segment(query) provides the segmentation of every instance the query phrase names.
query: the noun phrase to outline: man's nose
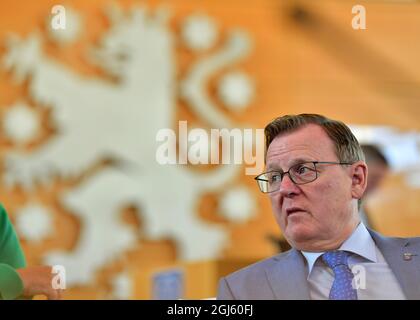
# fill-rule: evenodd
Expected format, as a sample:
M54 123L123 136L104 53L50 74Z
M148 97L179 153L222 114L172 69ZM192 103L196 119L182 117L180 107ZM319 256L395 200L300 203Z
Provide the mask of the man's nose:
M281 182L279 191L282 196L285 197L289 197L298 194L300 189L297 186L291 179L289 175L290 174L285 174Z

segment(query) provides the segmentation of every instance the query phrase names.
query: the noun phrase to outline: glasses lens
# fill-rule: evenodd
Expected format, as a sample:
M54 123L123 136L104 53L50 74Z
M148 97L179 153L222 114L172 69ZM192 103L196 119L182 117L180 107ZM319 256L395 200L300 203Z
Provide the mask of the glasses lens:
M274 172L268 172L263 174L259 176L257 180L260 190L265 193L273 192L278 190L280 186L281 180L281 174L282 173L273 171Z
M317 178L317 174L315 164L313 163L304 163L300 164L297 164L290 168L289 172L296 184L300 184L307 183L313 181Z
M289 174L292 180L296 184L303 184L308 183L314 181L317 177L317 173L315 164L311 162L306 163L302 163L292 166L289 170ZM273 171L262 174L256 178L260 189L264 193L268 193L278 191L280 188L283 173L277 171Z
M258 177L257 182L260 189L263 193L267 193L270 192L269 189L269 185L267 180L266 182L266 176L264 175L262 175ZM263 179L265 180L262 180Z

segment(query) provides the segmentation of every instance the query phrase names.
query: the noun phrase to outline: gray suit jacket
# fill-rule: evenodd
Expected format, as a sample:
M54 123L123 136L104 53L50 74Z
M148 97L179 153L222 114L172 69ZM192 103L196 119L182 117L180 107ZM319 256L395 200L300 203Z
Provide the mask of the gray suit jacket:
M252 300L265 299L294 299L299 300L306 299L310 299L308 282L307 281L308 272L303 255L294 248L286 252L254 264L229 275L221 279L219 283L218 299L248 299ZM371 236L395 275L407 299L420 299L420 238L392 238L384 237L369 229ZM414 255L410 260L404 260L404 253L410 253Z

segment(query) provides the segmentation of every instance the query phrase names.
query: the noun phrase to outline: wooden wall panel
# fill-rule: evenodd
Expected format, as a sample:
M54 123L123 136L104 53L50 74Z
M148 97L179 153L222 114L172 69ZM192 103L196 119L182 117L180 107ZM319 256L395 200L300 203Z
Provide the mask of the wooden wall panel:
M356 31L351 28L351 9L354 1L332 0L281 1L275 0L202 0L136 1L119 1L125 8L140 3L155 7L163 3L172 9L171 27L179 35L180 24L186 15L195 12L207 13L218 21L221 29L221 41L230 29L237 26L249 32L254 42L251 57L237 66L255 78L257 91L256 99L245 112L229 115L238 125L261 128L272 118L288 113L312 112L324 114L354 124L389 125L403 129L420 130L420 62L418 58L420 53L420 5L392 4L379 1L358 1L367 7L367 30ZM200 202L197 209L201 217L224 225L231 230L231 242L223 253L226 258L239 259L257 259L276 253L276 247L266 239L268 235L281 235L272 216L268 198L258 192L251 177L245 176L240 180L254 190L259 209L259 216L244 225L233 225L215 216L217 194L208 194ZM23 203L31 199L52 206L55 219L56 236L39 244L22 242L30 264L39 264L42 253L54 248L71 249L76 242L80 227L78 219L58 205L58 192L68 190L84 178L80 177L70 181L56 181L50 189L38 189L30 195L18 190L6 190L0 183L0 200L7 208L13 221L15 210ZM99 272L97 283L91 286L73 288L67 291L66 298L109 298L109 278L117 272L128 268L135 273L176 263L176 248L170 239L159 241L139 240L138 247ZM47 47L48 53L79 72L89 76L99 76L100 72L85 62L84 56L87 47L93 44L108 26L102 12L107 2L99 0L62 2L83 13L86 27L79 41L68 49L63 50L51 45ZM8 32L25 35L37 28L43 30L43 21L56 1L45 0L31 1L17 0L12 2L0 2L0 57L4 52L3 43ZM419 203L419 191L406 189L407 196L400 194L393 206L387 206L382 200L372 201L379 231L389 234L418 234L420 230ZM0 71L0 117L4 114L6 107L27 94L27 87L13 85L9 74ZM177 51L178 78L182 78L191 63L206 54L192 54L178 44ZM198 121L182 100L177 101L177 120ZM385 198L404 185L402 179L392 177L384 185ZM297 7L317 22L308 25L293 18L292 13ZM40 137L28 149L34 148L54 134L46 124ZM141 225L129 207L120 214L128 223ZM0 136L0 159L13 147L4 136ZM404 208L408 220L402 222L394 208ZM44 112L43 117L45 124L49 115ZM217 74L213 80L214 84L222 74ZM215 101L214 88L209 88ZM42 106L33 105L41 112ZM407 206L406 197L411 199ZM224 107L220 106L221 110L228 112Z

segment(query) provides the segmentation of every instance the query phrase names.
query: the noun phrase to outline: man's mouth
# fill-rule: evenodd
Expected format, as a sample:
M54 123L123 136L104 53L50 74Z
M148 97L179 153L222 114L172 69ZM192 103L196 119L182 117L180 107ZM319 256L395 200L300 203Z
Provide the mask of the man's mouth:
M288 218L291 215L301 212L305 212L306 211L302 209L297 207L293 207L286 209L286 214Z

